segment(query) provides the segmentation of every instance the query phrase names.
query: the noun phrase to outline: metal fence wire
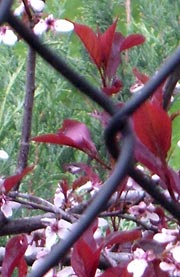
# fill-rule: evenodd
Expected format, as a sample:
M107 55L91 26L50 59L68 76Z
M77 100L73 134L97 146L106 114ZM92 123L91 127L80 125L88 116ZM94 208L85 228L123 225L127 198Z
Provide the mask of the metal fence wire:
M99 104L102 108L112 116L110 121L105 131L105 141L107 148L112 156L117 160L115 169L109 179L104 183L102 188L97 195L91 204L74 226L68 239L60 241L52 250L42 262L40 263L38 268L30 273L29 277L37 277L42 276L47 272L61 260L76 241L83 233L103 209L109 199L121 182L127 175L131 177L150 195L165 209L173 215L173 217L180 221L180 208L178 204L167 200L157 187L154 185L153 181L148 179L139 171L133 166L133 156L134 136L129 122L129 118L143 102L147 100L159 86L180 64L180 47L174 53L142 89L140 94L133 95L125 104L123 107L118 109L110 98L94 87L65 63L63 59L42 43L39 38L18 19L11 13L10 9L12 4L12 0L1 1L0 2L0 24L8 23L20 36L28 44L51 66L63 76L81 92L88 96L92 100ZM117 143L116 136L120 131L122 135L121 140L121 148Z

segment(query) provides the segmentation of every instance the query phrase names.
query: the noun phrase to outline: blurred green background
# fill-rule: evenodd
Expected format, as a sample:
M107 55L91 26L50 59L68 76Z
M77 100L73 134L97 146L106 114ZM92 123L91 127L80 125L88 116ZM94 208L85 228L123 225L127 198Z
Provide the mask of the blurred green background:
M119 71L119 75L124 84L122 92L114 98L125 102L130 96L129 88L135 80L131 69L136 66L141 72L151 76L177 47L180 39L180 2L169 0L153 1L135 0L131 1L131 18L127 23L127 16L126 1L116 0L87 0L47 0L45 14L53 14L55 18L67 18L80 23L88 25L96 30L97 26L102 31L106 30L116 17L119 17L117 30L126 35L133 33L141 33L147 38L144 45L131 49L128 54L128 62L124 61ZM107 161L107 157L103 141L103 131L99 122L89 114L99 107L81 94L42 60L38 56L36 71L36 85L32 132L32 136L55 131L62 126L62 122L66 118L78 119L87 124L91 131L91 135L100 153L101 157ZM15 46L10 47L0 44L0 99L1 103L0 110L0 148L6 151L9 155L9 160L0 160L0 175L5 176L14 174L16 167L20 141L25 84L26 68L27 45L20 40ZM67 163L87 161L87 156L79 151L64 147L31 143L29 159L29 164L36 163L36 168L33 173L22 181L22 190L47 198L51 198L59 180L65 177L71 182L71 175L64 172L63 165ZM68 35L47 33L42 39L46 44L60 55L74 68L95 85L99 88L100 84L95 66L91 63L87 54L79 40L73 33ZM177 146L177 141L180 140L179 117L173 123L172 149L169 157L171 166L176 169L180 169L180 150ZM176 111L180 109L180 98L178 94L171 110ZM96 170L102 178L106 177L103 169L97 165Z

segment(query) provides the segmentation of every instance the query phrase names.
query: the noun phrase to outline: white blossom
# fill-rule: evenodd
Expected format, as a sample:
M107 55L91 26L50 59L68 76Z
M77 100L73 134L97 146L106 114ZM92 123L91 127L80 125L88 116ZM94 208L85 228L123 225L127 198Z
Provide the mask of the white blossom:
M127 269L129 273L133 273L133 277L142 277L146 268L148 265L147 261L144 259L135 259L133 260L128 264Z
M15 44L17 40L17 36L15 35L13 31L6 26L4 26L0 28L0 43L3 43L7 45L13 45Z
M160 266L160 268L161 270L169 273L169 276L178 277L180 276L180 271L178 267L176 267L176 265L170 262L166 262L162 261L159 266Z
M38 13L43 11L44 7L45 7L45 3L41 0L29 0L29 2L34 12L38 12Z
M129 273L133 273L133 277L142 277L144 273L144 272L148 266L148 262L150 262L154 260L155 258L155 256L153 252L154 251L148 250L146 252L142 249L141 248L137 248L134 252L133 255L134 259L128 264L127 269Z
M172 253L173 257L176 261L176 262L180 263L180 245L178 246L174 246L176 247L172 248L170 252Z
M159 242L160 243L165 243L172 242L176 240L177 236L179 233L180 232L176 229L173 230L162 228L161 233L158 233L153 236L153 239Z
M33 30L36 35L41 35L45 32L47 31L48 27L48 26L45 21L46 20L40 19L40 21L34 26Z
M64 33L63 32L67 33L65 32L69 32L73 31L74 27L74 25L70 22L64 19L57 19L59 20L55 20L54 25L54 27L55 31L60 32Z
M33 30L36 35L41 35L45 32L49 30L56 32L63 33L71 32L74 28L74 25L70 22L64 19L54 19L53 15L52 14L50 15L44 19L40 19L40 21L34 26Z
M14 11L14 15L17 16L23 15L21 14L24 12L25 8L23 3L21 3Z
M45 228L46 247L50 250L52 246L56 243L59 238L61 239L65 239L70 230L71 230L72 224L62 219L58 220L57 220L54 218L45 218L41 219L41 221L48 226Z
M5 195L2 195L0 201L1 208L0 208L2 212L6 218L11 217L13 213L13 209L17 209L21 206L20 204L13 201L9 201Z
M6 151L5 151L1 149L0 152L0 159L1 159L5 160L9 158L9 156Z
M58 186L55 193L54 200L54 205L58 208L60 208L63 204L65 200L65 197L60 186Z

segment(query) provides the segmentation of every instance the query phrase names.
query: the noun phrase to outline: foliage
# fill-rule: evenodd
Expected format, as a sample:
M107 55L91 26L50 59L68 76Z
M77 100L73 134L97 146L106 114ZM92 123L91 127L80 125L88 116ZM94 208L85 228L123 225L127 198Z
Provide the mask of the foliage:
M25 74L28 81L28 66L25 70L26 45L20 40L14 48L7 48L2 44L2 61L4 68L0 75L4 77L4 71L8 72L0 88L2 105L0 114L2 147L8 151L10 159L2 164L1 171L8 176L1 179L1 209L2 225L1 236L18 234L8 241L4 241L5 251L2 269L2 276L11 276L17 266L19 276L26 276L28 264L35 272L40 263L58 240L68 239L77 219L93 199L95 194L102 188L105 180L111 175L115 162L108 154L100 138L110 119L108 115L78 93L38 58L36 65L36 80L34 96L33 117L32 126L26 126L31 131L26 143L31 145L30 151L26 148L27 164L33 163L36 165L20 168L16 165L17 148L24 146L19 141L21 130L24 82ZM141 89L149 79L147 73L151 74L176 45L177 41L171 41L163 54L158 43L156 50L152 49L158 37L163 43L166 38L163 28L166 17L161 22L162 33L156 30L157 24L151 27L155 17L156 21L162 12L170 21L169 28L175 30L178 38L178 29L175 20L166 14L166 8L171 6L170 1L164 1L161 9L153 13L156 6L151 2L145 6L144 1L133 1L132 6L132 21L125 34L118 31L120 24L124 30L126 24L113 16L117 6L125 16L124 1L89 1L78 1L72 5L79 7L81 2L85 5L78 9L82 22L88 17L90 25L78 22L78 16L69 19L68 24L73 24L74 34L58 38L60 9L55 0L50 6L56 17L43 15L44 1L22 1L25 8L20 16L26 25L29 20L35 33L42 36L43 40L58 53L64 56L67 62L83 73L100 88L102 92L116 101L118 110L124 105L123 101L132 93L141 93ZM75 244L67 261L63 261L49 272L50 276L97 276L101 277L112 276L179 276L179 252L180 246L179 241L178 222L173 218L128 176L119 187L99 216ZM168 78L154 93L131 117L131 121L136 140L134 147L136 160L135 167L140 169L148 179L155 180L152 184L165 192L166 200L179 204L179 163L177 157L177 143L179 139L178 123L179 107L179 96L175 94L175 100L168 99L168 105L164 108L164 100L166 96L165 85L172 80ZM3 43L10 40L3 39L9 29L5 26L1 33ZM21 205L21 210L14 214L15 203ZM153 59L148 57L153 51L157 51L157 58ZM62 3L62 9L66 9L68 1ZM10 69L6 61L12 56ZM42 214L33 214L36 209L41 210ZM148 66L144 63L145 58L149 61ZM174 95L175 84L170 95ZM81 52L77 53L82 41ZM96 3L99 8L95 15ZM154 19L147 14L154 14ZM128 230L123 225L124 219ZM22 186L18 187L23 178ZM28 18L29 13L34 16ZM14 109L13 114L9 109ZM10 138L5 135L11 134Z

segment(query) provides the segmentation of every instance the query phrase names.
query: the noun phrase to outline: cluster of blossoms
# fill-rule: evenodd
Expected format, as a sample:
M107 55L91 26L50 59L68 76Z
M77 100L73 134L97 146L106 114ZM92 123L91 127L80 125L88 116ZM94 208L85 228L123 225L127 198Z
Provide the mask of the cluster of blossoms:
M63 19L54 19L54 18L52 14L43 19L42 17L42 13L45 7L45 5L44 1L38 0L28 0L27 2L29 11L31 11L34 15L33 19L34 23L34 27L32 29L35 34L39 36L46 32L50 30L54 32L63 33L71 32L74 28L73 24L67 20ZM0 43L2 43L6 45L13 45L17 42L18 38L14 32L7 26L2 26L4 27L0 27ZM26 7L25 7L23 2L14 10L14 15L19 17L26 13Z
M159 265L162 271L167 272L172 276L180 276L180 244L179 240L180 236L180 233L178 229L167 229L163 228L160 233L155 234L153 238L158 242L165 245L165 249L163 254L162 257L163 257Z
M179 240L180 234L178 229L169 229L163 228L160 232L155 234L153 237L153 241L158 244L156 246L156 251L150 250L144 250L140 248L136 248L136 249L133 253L133 257L132 261L128 264L127 268L128 272L133 274L133 277L143 277L148 266L152 265L154 261L154 263L158 264L159 269L163 272L168 274L170 276L176 277L180 276L180 245ZM159 246L164 251L158 251Z
M51 250L56 243L60 240L67 239L69 234L73 227L75 223L71 223L66 220L56 217L58 218L42 218L41 221L44 225L46 229L33 231L30 235L27 236L28 242L28 247L25 254L26 257L36 254L36 258L31 268L35 271L39 264L46 256ZM77 276L74 271L72 266L66 266L60 270L56 269L52 269L44 276L48 277L55 276L61 277L66 276ZM59 184L55 193L53 203L54 201L54 206L57 210L64 205L65 200L64 195ZM98 218L98 227L94 233L94 239L99 240L101 237L103 232L107 229L108 225L108 221L102 218ZM71 192L69 191L68 195L69 195L71 202L73 197L74 196L70 196ZM100 271L98 268L95 276L99 275Z

